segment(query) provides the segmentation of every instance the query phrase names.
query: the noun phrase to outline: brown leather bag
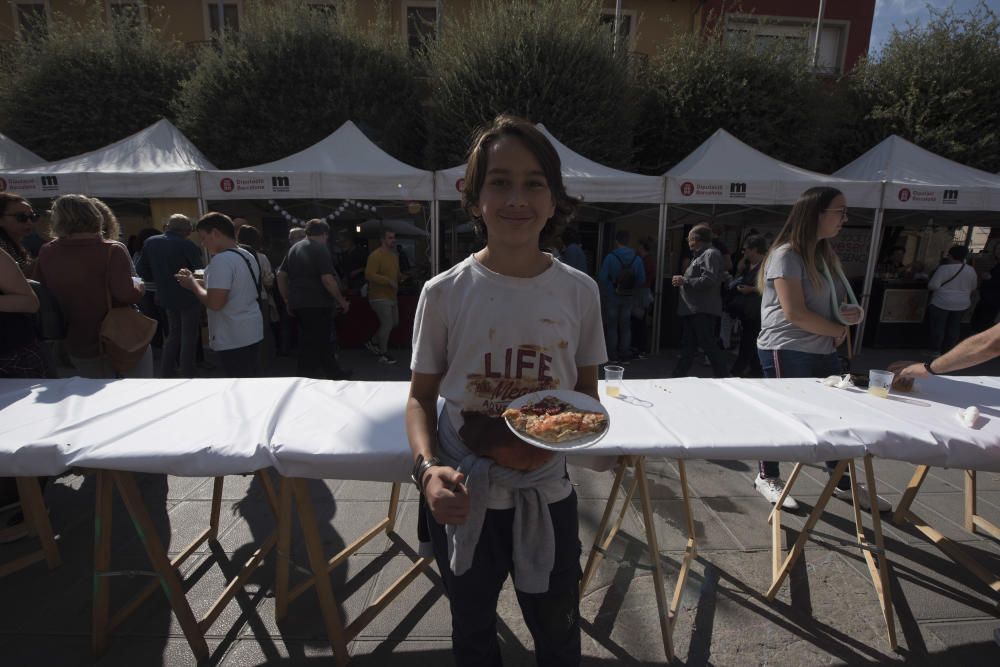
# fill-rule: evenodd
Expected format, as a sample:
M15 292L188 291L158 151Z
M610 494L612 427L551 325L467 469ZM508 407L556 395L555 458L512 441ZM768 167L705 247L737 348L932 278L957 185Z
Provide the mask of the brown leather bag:
M105 286L108 311L101 324L99 339L102 352L116 372L123 374L130 370L137 364L144 354L157 329L158 324L156 320L147 317L132 306L112 307L111 295L109 286L111 257L114 251L113 247L109 247Z

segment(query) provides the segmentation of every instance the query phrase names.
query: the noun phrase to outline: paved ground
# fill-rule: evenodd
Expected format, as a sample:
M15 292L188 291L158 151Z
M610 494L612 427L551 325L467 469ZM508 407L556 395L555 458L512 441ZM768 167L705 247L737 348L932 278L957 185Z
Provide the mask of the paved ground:
M695 461L687 465L700 553L684 590L675 635L679 665L851 665L856 664L999 665L1000 651L992 636L1000 624L996 595L945 557L912 529L886 525L900 651L890 652L865 563L851 542L853 526L849 505L833 499L803 557L775 603L763 600L770 572L768 506L751 488L754 461ZM90 665L89 648L94 488L93 479L68 474L49 485L46 498L63 556L63 566L48 574L40 565L0 581L0 665ZM665 664L638 505L631 507L621 533L582 601L584 665ZM273 562L269 560L210 630L211 665L332 664L314 596L308 593L292 604L288 620L275 625L272 598ZM450 665L450 614L433 571L409 588L349 646L356 665ZM227 478L219 543L204 545L184 566L194 613L202 615L230 575L274 526L258 486L251 476ZM195 661L162 596L156 595L116 632L101 665L189 665ZM331 481L311 485L330 555L355 538L385 511L388 486ZM142 492L174 554L204 527L211 490L209 480L142 476ZM332 575L336 595L348 619L396 578L408 561L387 538L377 538ZM1000 542L963 531L961 479L958 471L933 470L913 510L962 543L995 572L1000 572ZM649 465L661 561L672 581L685 545L675 463L659 461ZM500 599L500 631L506 665L534 665L529 638L509 585ZM573 470L580 505L582 542L589 545L611 488L611 474ZM113 565L120 570L148 570L142 549L119 501L115 508ZM405 353L396 367L379 366L369 355L348 351L342 362L363 379L406 379ZM876 469L880 491L895 502L912 472L912 466L879 460ZM1000 524L1000 474L981 474L980 512ZM626 377L669 376L672 352L629 365ZM820 490L823 472L809 467L795 492L807 512ZM415 493L408 488L400 510L399 535L415 545ZM149 579L141 574L113 578L113 602L120 602ZM907 353L868 350L855 363L855 368L881 367ZM793 540L805 514L786 518L786 540ZM14 556L23 545L7 545L0 557ZM1000 363L979 372L1000 376ZM295 560L306 563L302 548L295 548ZM282 359L276 371L292 367Z

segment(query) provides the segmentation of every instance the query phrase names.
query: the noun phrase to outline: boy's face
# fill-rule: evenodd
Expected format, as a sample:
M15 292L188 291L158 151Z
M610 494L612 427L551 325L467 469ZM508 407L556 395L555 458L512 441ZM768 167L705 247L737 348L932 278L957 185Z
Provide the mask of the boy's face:
M487 172L474 213L482 218L487 228L489 244L537 247L540 234L546 223L555 214L555 204L548 184L538 160L521 141L513 137L502 137L489 148Z

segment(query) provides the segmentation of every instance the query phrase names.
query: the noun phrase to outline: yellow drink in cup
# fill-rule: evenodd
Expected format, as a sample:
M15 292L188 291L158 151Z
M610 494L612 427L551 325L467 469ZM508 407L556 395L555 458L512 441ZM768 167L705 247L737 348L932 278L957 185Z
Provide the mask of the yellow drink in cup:
M869 373L869 382L868 393L881 398L888 398L890 389L895 374L890 371L874 370L873 368Z
M604 367L605 377L605 393L610 397L619 397L621 393L624 368L620 366L608 365Z

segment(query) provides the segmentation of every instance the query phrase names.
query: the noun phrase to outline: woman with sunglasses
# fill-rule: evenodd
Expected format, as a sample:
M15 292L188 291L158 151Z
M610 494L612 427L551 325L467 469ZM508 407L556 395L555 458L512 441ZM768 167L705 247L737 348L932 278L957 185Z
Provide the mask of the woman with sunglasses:
M766 378L796 378L825 377L841 373L841 363L836 351L849 334L849 327L862 321L863 313L844 274L832 242L848 219L846 198L838 189L820 186L807 189L794 205L783 227L775 239L757 276L758 292L762 295L761 314L761 330L757 340L758 354ZM777 461L759 461L759 473L754 480L755 489L770 502L776 503L784 488ZM870 510L874 499L879 511L888 511L891 505L882 498L870 499L867 489L859 482L858 493L861 509ZM850 478L844 474L833 493L837 498L851 500ZM782 504L785 509L797 509L797 502L788 495ZM828 461L827 466L832 469L838 461Z
M29 275L32 261L30 256L21 243L22 239L31 233L33 225L39 218L28 201L17 194L6 192L0 192L0 249L13 258L24 275Z

